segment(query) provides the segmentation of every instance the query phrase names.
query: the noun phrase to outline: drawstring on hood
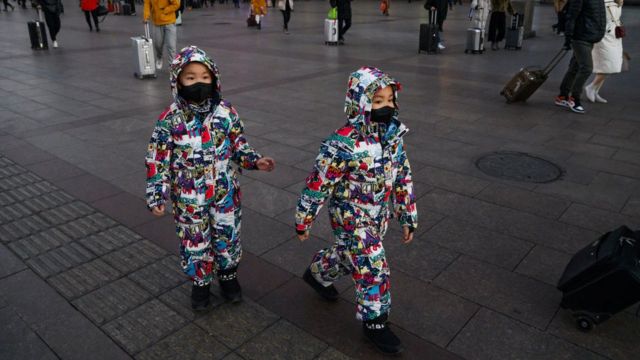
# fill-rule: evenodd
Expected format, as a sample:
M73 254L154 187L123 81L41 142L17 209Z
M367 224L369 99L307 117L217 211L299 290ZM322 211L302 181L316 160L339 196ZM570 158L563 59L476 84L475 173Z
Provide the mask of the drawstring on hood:
M188 110L199 113L205 112L209 112L211 108L217 106L221 96L220 75L217 67L214 61L202 50L193 45L183 48L180 52L173 60L170 66L170 85L173 97L181 110ZM189 103L178 94L178 82L179 76L185 66L193 62L199 62L206 66L212 74L213 80L212 87L219 95L213 97L214 101L210 100L200 104Z

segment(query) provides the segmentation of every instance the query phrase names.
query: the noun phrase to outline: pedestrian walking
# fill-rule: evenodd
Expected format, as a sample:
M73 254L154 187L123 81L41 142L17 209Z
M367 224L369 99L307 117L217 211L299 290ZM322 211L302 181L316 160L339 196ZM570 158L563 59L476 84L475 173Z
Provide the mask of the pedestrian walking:
M37 0L36 6L40 8L43 12L47 26L52 43L53 48L58 48L57 36L61 28L61 24L60 15L63 11L63 8L61 0Z
M386 353L398 353L402 351L401 341L391 330L387 322L391 304L390 273L383 245L383 241L392 211L402 226L402 241L407 244L413 240L413 233L417 226L417 212L410 165L403 143L403 137L409 130L398 119L397 94L401 85L379 69L364 66L350 75L344 109L347 117L347 123L337 130L322 143L313 169L299 198L295 219L297 236L300 241L306 241L309 237L309 231L323 204L328 201L328 208L335 237L333 245L316 253L302 278L321 296L330 301L338 300L339 294L333 283L342 276L351 275L355 284L356 318L362 322L364 334L377 348Z
M267 5L266 0L251 0L251 14L255 17L256 25L257 30L261 30L262 19L267 13Z
M277 6L279 8L283 15L283 30L285 34L289 34L288 28L288 24L290 20L291 16L291 12L293 11L293 0L278 0Z
M605 34L607 25L605 4L603 0L570 0L567 6L567 18L565 30L565 38L564 49L573 50L573 54L569 66L560 86L560 93L554 100L556 105L567 108L575 113L584 114L585 110L581 102L581 95L585 84L592 72L593 68L592 52L594 45L602 40Z
M80 0L80 7L83 12L90 31L93 31L93 27L91 21L91 17L96 28L96 32L100 32L98 17L98 12L99 0Z
M177 39L176 18L176 12L180 7L180 0L144 0L144 5L143 20L146 24L150 19L154 25L154 29L152 37L155 50L155 61L156 69L159 70L163 67L163 51L166 46L169 62L175 57Z
M352 13L351 6L351 0L330 0L330 4L332 8L335 7L337 8L338 32L338 44L343 46L345 41L344 36L351 26Z
M504 39L506 32L506 13L513 15L514 11L510 0L491 0L491 13L488 32L488 39L491 43L491 50L499 50L500 45L498 44Z
M427 0L424 6L429 12L431 19L431 14L433 11L437 12L436 20L438 27L437 39L438 45L438 49L442 50L446 48L445 45L443 31L444 33L443 26L445 21L448 13L448 0Z
M12 12L13 11L15 10L15 9L13 5L8 2L10 1L6 0L3 0L3 3L4 7L3 11L7 12L9 10L6 8L10 7Z
M154 215L161 216L165 214L167 197L171 198L173 215L178 236L182 270L192 279L191 305L194 311L204 311L210 309L210 285L215 274L218 279L222 295L228 302L239 302L242 298L241 288L237 278L237 270L242 254L240 239L241 217L240 192L237 166L243 169L270 171L275 168L274 159L262 156L249 145L244 135L243 124L233 106L222 98L218 68L213 60L203 51L194 46L183 48L170 65L170 84L174 100L170 106L161 114L153 132L146 157L147 176L146 203Z
M605 34L601 41L595 44L592 51L593 67L593 72L595 76L592 82L585 87L585 95L590 102L607 103L607 100L600 96L600 90L609 74L613 74L620 73L622 69L623 51L622 37L619 31L615 28L621 26L621 19L623 0L615 0L613 1L605 1L606 13L606 27Z
M566 18L566 13L565 8L568 0L554 0L554 9L557 15L557 22L553 27L558 35L564 35Z

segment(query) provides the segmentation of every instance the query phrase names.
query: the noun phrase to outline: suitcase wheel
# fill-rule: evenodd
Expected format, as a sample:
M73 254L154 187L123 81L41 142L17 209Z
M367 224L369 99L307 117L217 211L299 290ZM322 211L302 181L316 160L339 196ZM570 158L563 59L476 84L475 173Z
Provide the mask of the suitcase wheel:
M576 324L578 329L583 332L589 332L594 328L595 324L595 323L592 318L589 317L584 315L580 315L576 317Z

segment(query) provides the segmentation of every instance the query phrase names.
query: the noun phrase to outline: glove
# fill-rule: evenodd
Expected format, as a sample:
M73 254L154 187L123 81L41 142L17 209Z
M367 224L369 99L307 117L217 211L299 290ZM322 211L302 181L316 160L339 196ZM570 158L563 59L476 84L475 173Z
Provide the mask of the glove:
M565 36L565 41L563 47L563 49L568 50L572 49L571 48L571 42L572 42L571 38L567 36L566 38Z

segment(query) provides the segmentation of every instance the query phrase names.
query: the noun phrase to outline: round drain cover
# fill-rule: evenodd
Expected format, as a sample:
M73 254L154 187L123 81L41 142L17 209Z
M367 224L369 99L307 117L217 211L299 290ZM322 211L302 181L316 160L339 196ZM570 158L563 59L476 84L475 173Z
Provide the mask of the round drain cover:
M544 159L524 153L503 151L493 153L483 156L476 161L476 167L484 173L490 176L505 179L517 181L539 183L546 183L554 181L560 178L564 171L557 165Z

